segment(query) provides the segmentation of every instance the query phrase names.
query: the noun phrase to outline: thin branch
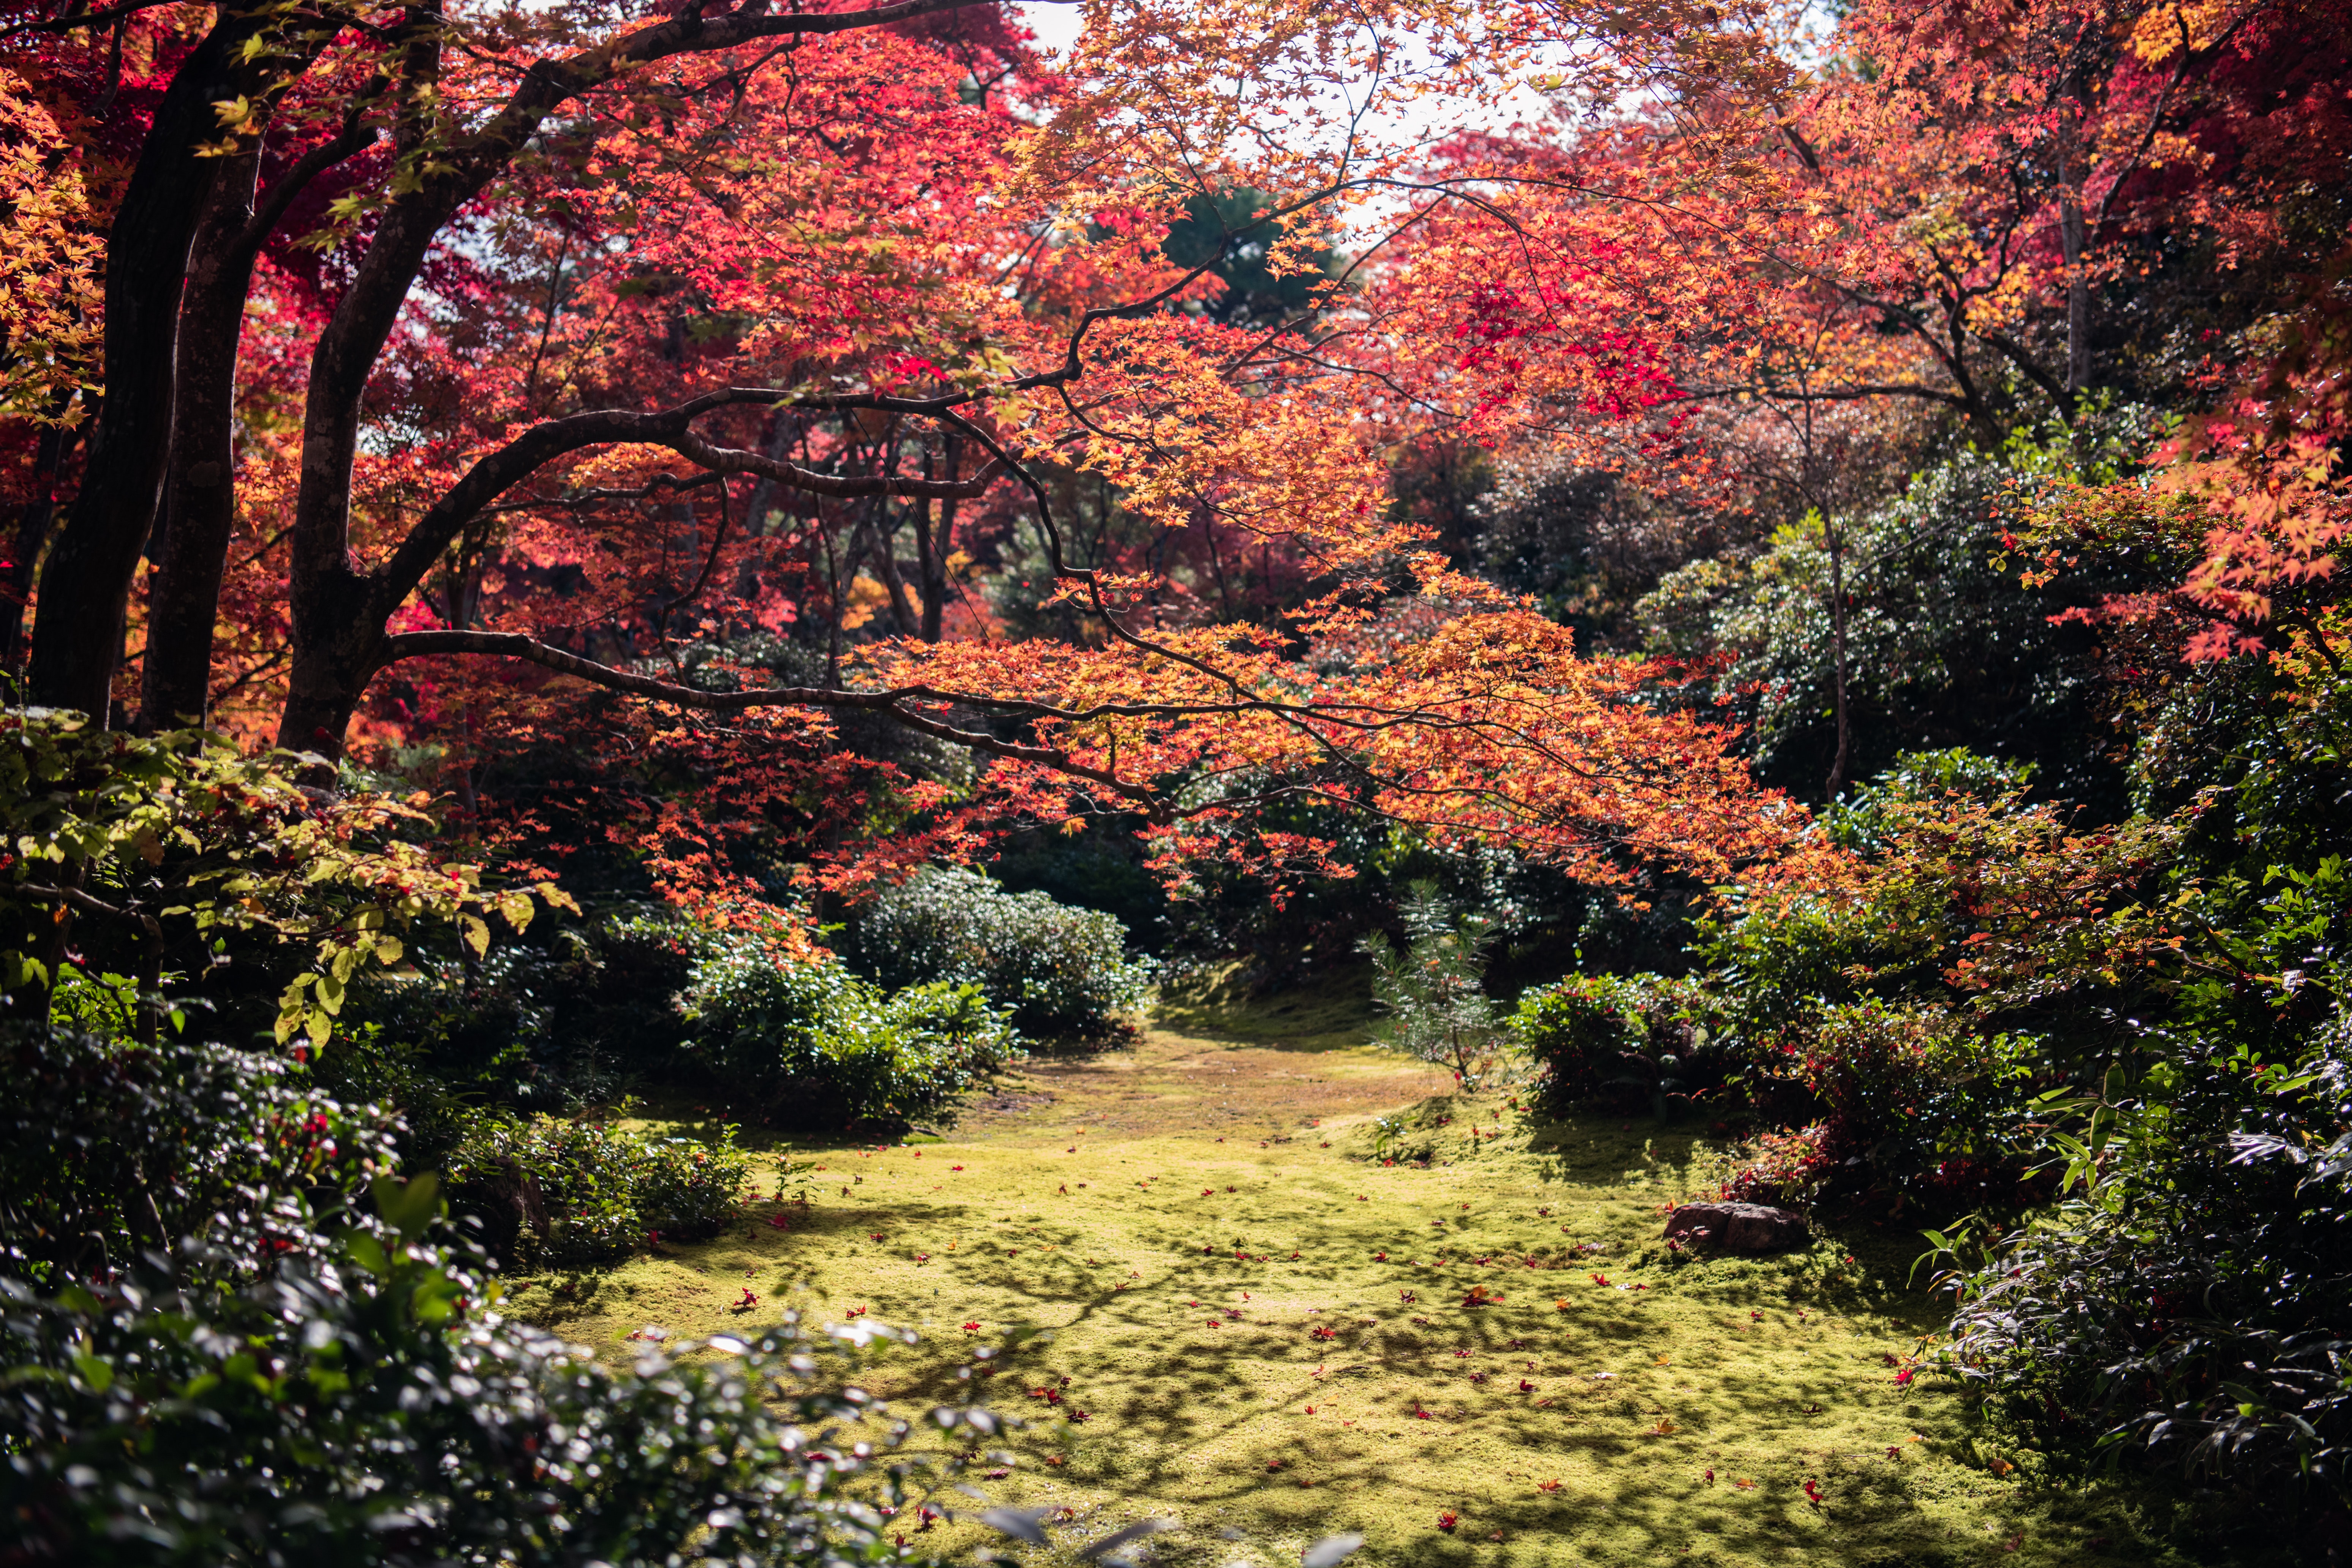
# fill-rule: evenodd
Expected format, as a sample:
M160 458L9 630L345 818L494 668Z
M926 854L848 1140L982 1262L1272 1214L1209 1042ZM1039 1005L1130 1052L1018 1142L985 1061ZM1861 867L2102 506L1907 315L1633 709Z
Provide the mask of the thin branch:
M65 32L85 27L121 21L139 13L176 4L179 0L133 0L133 2L108 10L80 13L70 16L16 24L0 29L0 41L26 33L40 32Z
M120 921L141 925L151 936L160 934L160 926L153 916L133 909L126 909L107 903L78 888L51 886L33 883L16 883L0 888L0 894L20 896L37 901L68 906L80 911L104 916Z

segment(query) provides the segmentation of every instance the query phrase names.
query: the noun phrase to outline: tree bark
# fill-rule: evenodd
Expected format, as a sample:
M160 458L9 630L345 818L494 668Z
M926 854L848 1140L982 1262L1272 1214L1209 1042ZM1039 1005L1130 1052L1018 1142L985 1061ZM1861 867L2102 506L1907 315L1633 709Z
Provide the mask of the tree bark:
M935 535L929 504L919 509L915 518L921 597L920 640L936 645L942 637L944 607L948 588L948 559L951 550L957 500L951 497L940 500ZM951 438L945 443L944 472L950 481L956 477L961 444ZM930 473L927 457L926 478Z
M80 428L62 423L74 394L68 392L49 412L53 422L43 427L37 442L29 496L20 510L0 593L5 596L5 608L0 608L0 670L14 676L21 671L24 653L24 616L42 549L47 542L56 513L56 484L66 457L80 436Z
M1831 598L1833 651L1833 689L1836 737L1834 756L1825 786L1829 800L1836 801L1845 784L1850 763L1851 731L1848 694L1849 676L1845 595L1843 569L1843 542L1836 523L1824 512L1823 523L1831 566Z
M105 295L104 395L92 433L85 480L43 571L27 686L33 701L83 710L106 722L129 592L161 504L170 447L180 309L189 252L223 161L197 156L196 147L214 132L214 102L239 96L245 73L236 58L261 18L226 11L179 68L160 101L109 235Z
M218 600L236 514L234 428L237 359L254 250L239 243L251 221L260 153L258 147L223 161L194 244L181 311L168 480L148 618L140 727L147 732L205 722Z
M2076 395L2087 389L2090 382L2090 298L2085 257L2087 237L2083 198L2085 177L2078 108L2070 95L2061 105L2058 131L2060 160L2060 238L2067 288L2067 392Z

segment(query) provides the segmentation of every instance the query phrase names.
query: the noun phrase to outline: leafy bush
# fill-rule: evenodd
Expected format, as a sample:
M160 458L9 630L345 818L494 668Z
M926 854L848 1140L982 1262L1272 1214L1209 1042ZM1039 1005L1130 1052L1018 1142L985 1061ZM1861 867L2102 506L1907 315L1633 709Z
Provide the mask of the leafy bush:
M1949 1277L1961 1293L1946 1366L1994 1395L2012 1416L2063 1450L2098 1451L2263 1491L2307 1487L2352 1503L2352 1133L2343 1131L2352 1105L2352 1058L2342 1035L2316 1057L2294 1066L2266 1063L2233 1047L2195 1047L2095 1121L2093 1146L2079 1146L2081 1189L2052 1216L1998 1245L1983 1267Z
M1100 1037L1148 1000L1153 970L1150 961L1128 957L1126 927L1109 913L1066 907L1041 892L1009 894L979 872L955 868L930 868L878 898L859 922L857 950L866 970L887 986L940 981L978 986L992 1003L1009 1009L1013 1026L1034 1037Z
M563 931L550 944L501 943L480 956L459 952L454 944L414 951L401 973L355 979L343 1017L361 1037L356 1052L340 1046L325 1065L331 1077L379 1085L415 1120L438 1089L528 1111L557 1111L615 1099L630 1072L672 1067L685 1031L672 1003L709 938L670 916L626 914ZM448 1146L420 1126L404 1150L411 1164L434 1164Z
M1951 738L2038 760L2071 795L2109 803L2120 794L2116 768L2084 735L2096 730L2100 684L2092 636L2058 611L2133 585L2131 571L2092 565L2068 574L2063 594L2023 586L2002 555L2003 513L2073 470L2091 446L2086 475L2111 476L2145 426L2145 410L2100 410L2088 425L2022 433L1997 454L1963 448L1925 467L1898 495L1839 518L1849 690L1858 772L1886 765L1892 753ZM1760 546L1691 562L1668 574L1635 608L1653 651L1689 659L1721 658L1707 694L1749 723L1752 752L1765 776L1818 789L1834 748L1831 550L1825 521L1816 512L1780 528Z
M523 1263L569 1267L614 1261L656 1235L678 1241L716 1236L733 1215L751 1179L748 1159L729 1128L716 1145L668 1138L593 1121L489 1113L480 1117L451 1154L449 1169L457 1204L479 1220L493 1253Z
M1789 1074L1820 1103L1824 1152L1843 1168L1848 1185L1876 1184L1890 1193L1940 1175L1948 1185L1980 1178L1987 1167L2018 1166L2035 1152L2039 1132L2032 1119L2035 1090L2042 1086L2041 1042L2028 1036L1987 1032L1967 1016L1938 1006L1892 1005L1874 999L1824 1009L1802 1037L1801 1052Z
M331 1562L365 1568L457 1563L904 1563L877 1508L901 1502L906 1468L882 1458L907 1429L856 1389L816 1390L819 1356L895 1336L887 1329L812 1336L791 1317L750 1342L713 1341L721 1358L697 1364L645 1353L628 1372L605 1371L584 1351L497 1316L492 1287L467 1256L432 1244L430 1181L384 1192L391 1242L357 1229L320 1254L289 1260L269 1279L240 1285L201 1273L100 1289L72 1286L47 1297L4 1279L5 1375L0 1375L0 1509L10 1521L12 1563L119 1568L188 1568ZM986 1418L942 1411L948 1425Z
M679 1005L691 1028L690 1049L730 1094L765 1118L811 1123L900 1120L933 1110L982 1081L1018 1053L1018 1036L976 984L937 982L887 994L833 958L785 963L748 940L720 939L696 965Z
M0 1033L0 1056L9 1089L0 1114L0 1270L32 1281L105 1278L132 1266L142 1252L168 1254L188 1237L222 1252L222 1266L236 1273L254 1273L270 1258L315 1242L313 1211L339 1204L392 1164L390 1128L373 1109L353 1110L301 1082L298 1068L279 1058L167 1037L152 1045L121 1044L90 1035L20 1024Z
M1509 1026L1526 1049L1543 1067L1542 1091L1555 1112L1581 1101L1603 1099L1634 1099L1664 1121L1677 1100L1686 1104L1719 1088L1741 1064L1727 1010L1701 981L1649 974L1623 976L1580 974L1524 993Z
M0 709L0 836L12 848L0 866L0 1004L36 1022L45 1017L61 970L72 966L152 996L166 971L205 974L210 988L274 991L277 1039L326 1043L354 975L401 962L420 925L449 929L478 955L488 950L494 916L520 933L541 906L577 908L552 882L498 891L480 887L478 868L450 860L415 840L434 827L428 817L395 799L363 792L316 799L279 769L286 754L249 761L218 737L189 731L142 738L96 727L83 715L51 709Z

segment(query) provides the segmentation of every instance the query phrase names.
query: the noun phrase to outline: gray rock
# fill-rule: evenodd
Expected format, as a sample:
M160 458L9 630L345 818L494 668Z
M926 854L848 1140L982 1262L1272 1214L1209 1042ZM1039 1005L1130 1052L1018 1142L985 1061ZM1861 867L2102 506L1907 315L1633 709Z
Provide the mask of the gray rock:
M1704 1243L1732 1252L1751 1254L1780 1250L1804 1244L1809 1236L1809 1224L1802 1215L1784 1208L1745 1203L1723 1202L1692 1204L1680 1206L1669 1219L1664 1235L1692 1243Z

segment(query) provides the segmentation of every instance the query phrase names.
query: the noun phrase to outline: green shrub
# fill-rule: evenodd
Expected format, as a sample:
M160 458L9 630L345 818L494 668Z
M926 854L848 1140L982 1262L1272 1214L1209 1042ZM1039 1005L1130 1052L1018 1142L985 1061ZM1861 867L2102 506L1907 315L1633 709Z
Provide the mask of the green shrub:
M801 963L782 963L749 940L718 941L698 963L679 1004L691 1027L690 1048L730 1094L766 1119L815 1124L900 1120L934 1110L990 1075L1018 1053L1018 1036L975 984L945 983L918 984L889 995L833 958Z
M2198 1041L2113 1099L2094 1123L2093 1143L2076 1147L2079 1191L2035 1224L1996 1245L1979 1268L1947 1277L1960 1293L1945 1366L2060 1452L2127 1459L2269 1496L2321 1493L2352 1505L2352 1134L2344 1130L2352 1094L2352 1055L2343 1033L2298 1064L2264 1062L2238 1045Z
M190 1275L100 1290L72 1286L47 1297L1 1279L0 1513L9 1520L8 1562L87 1568L222 1568L329 1562L354 1568L424 1568L427 1564L847 1564L915 1562L890 1543L882 1510L904 1502L906 1468L887 1458L907 1429L856 1388L819 1389L820 1356L839 1377L845 1345L898 1338L887 1329L813 1336L793 1320L740 1342L712 1341L718 1358L685 1363L645 1352L627 1372L607 1371L584 1351L498 1316L491 1284L466 1256L430 1244L431 1184L386 1192L391 1245L363 1230L246 1286ZM984 1416L942 1410L943 1424L990 1427Z
M1887 1004L1874 1000L1826 1008L1806 1032L1790 1076L1814 1096L1822 1108L1829 1152L1853 1171L1893 1191L1947 1168L1952 1176L1985 1163L2016 1160L2031 1152L2038 1132L2030 1117L2042 1053L2038 1041L2027 1036L1987 1032L1968 1016L1938 1006Z
M1729 1011L1702 981L1648 974L1627 976L1580 974L1524 994L1509 1026L1527 1051L1543 1067L1542 1093L1556 1113L1581 1102L1602 1100L1640 1103L1664 1121L1674 1110L1716 1091L1745 1064Z
M1009 894L980 873L958 868L930 868L877 900L859 922L856 947L864 968L884 984L897 986L938 982L975 985L995 1005L1010 1009L1012 1024L1033 1037L1100 1037L1148 1000L1154 969L1150 960L1127 956L1127 928L1109 913L1066 907L1041 892Z
M403 973L356 978L341 1018L348 1026L376 1031L377 1070L429 1098L432 1084L523 1111L557 1111L617 1098L630 1073L672 1068L685 1032L672 1002L710 938L673 917L639 914L604 919L558 934L544 946L504 942L480 956L460 952L454 940L412 949ZM438 1154L421 1135L406 1148L411 1163L430 1163ZM349 1064L331 1064L332 1076L354 1072Z
M691 1241L715 1236L733 1215L751 1179L748 1158L727 1129L717 1145L668 1138L593 1121L491 1113L481 1116L453 1152L448 1168L457 1203L482 1225L485 1241L497 1255L528 1264L569 1267L611 1262L628 1254L652 1236Z
M9 1089L0 1109L0 1271L35 1281L104 1276L131 1266L142 1252L168 1253L189 1237L215 1250L231 1273L249 1274L315 1239L313 1210L341 1203L393 1163L389 1121L373 1109L352 1110L302 1082L299 1069L283 1059L166 1036L153 1045L121 1044L94 1036L22 1024L0 1033L0 1059Z

